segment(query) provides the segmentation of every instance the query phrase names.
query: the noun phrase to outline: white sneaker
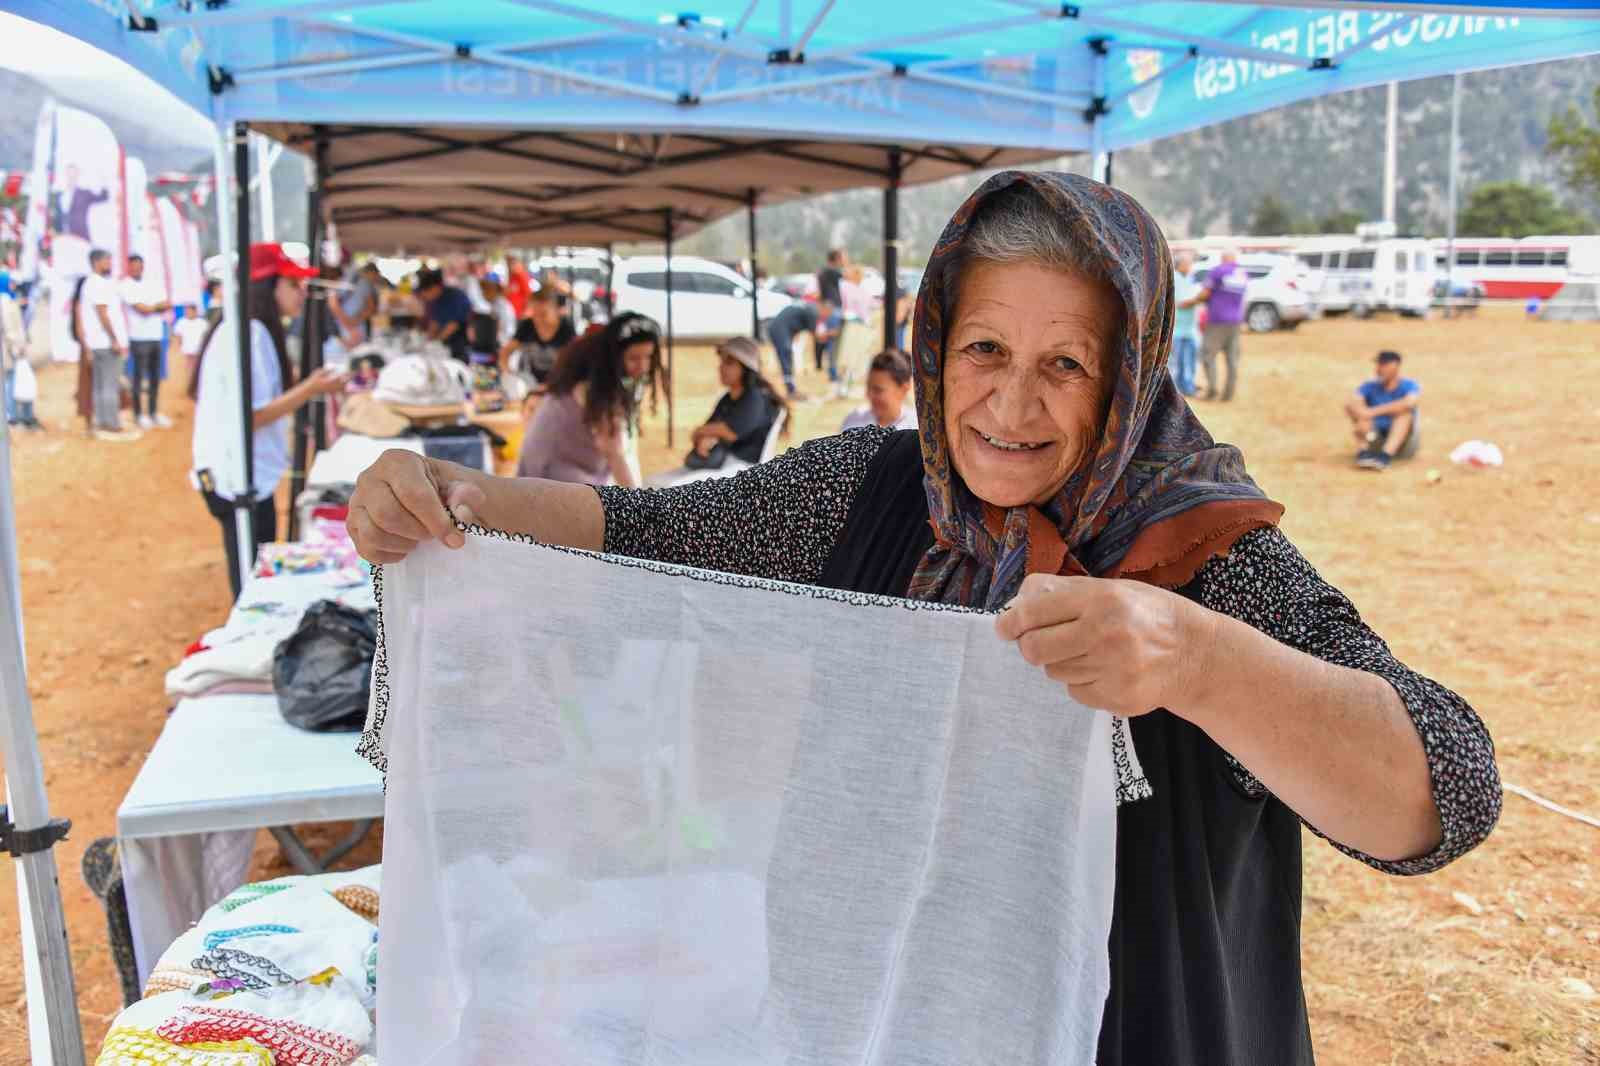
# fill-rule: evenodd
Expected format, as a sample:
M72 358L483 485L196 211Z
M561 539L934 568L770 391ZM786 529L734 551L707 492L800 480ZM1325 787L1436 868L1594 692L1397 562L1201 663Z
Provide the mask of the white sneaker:
M148 430L154 427L154 423L150 417L145 415L140 415L137 420L138 427L142 430Z
M153 423L155 428L166 429L173 427L173 423L167 416L157 413L153 418Z

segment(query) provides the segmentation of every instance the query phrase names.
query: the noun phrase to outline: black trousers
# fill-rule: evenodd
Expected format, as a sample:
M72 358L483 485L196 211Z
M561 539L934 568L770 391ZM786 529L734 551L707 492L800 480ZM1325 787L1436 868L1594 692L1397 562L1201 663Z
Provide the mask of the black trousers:
M228 568L228 576L234 600L238 599L241 587L234 501L209 492L202 492L207 508L220 524ZM252 564L260 544L275 541L277 516L274 498L270 496L253 504L255 539L251 548Z
M130 341L129 348L134 367L133 388L134 415L154 416L157 412L157 400L160 382L162 355L162 341Z

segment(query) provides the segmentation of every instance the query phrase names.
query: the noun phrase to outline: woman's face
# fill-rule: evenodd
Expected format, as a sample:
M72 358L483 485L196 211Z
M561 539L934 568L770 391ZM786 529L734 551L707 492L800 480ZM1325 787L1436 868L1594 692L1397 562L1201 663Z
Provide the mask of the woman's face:
M304 283L298 280L279 276L275 288L275 298L280 314L288 319L298 316L302 311L306 297Z
M899 420L910 389L910 379L903 385L896 382L893 374L882 370L875 370L868 373L866 385L866 394L873 416L880 426L892 425Z
M1111 353L1122 314L1121 300L1109 284L1034 263L979 262L969 267L960 282L955 316L947 336L943 376L944 420L954 466L970 490L981 499L1001 507L1047 503L1098 445L1112 388Z
M737 386L742 380L744 367L738 360L730 356L724 355L719 358L719 379L724 388L731 389Z
M654 345L651 341L638 341L628 346L623 352L622 365L624 376L637 381L646 378L650 372Z

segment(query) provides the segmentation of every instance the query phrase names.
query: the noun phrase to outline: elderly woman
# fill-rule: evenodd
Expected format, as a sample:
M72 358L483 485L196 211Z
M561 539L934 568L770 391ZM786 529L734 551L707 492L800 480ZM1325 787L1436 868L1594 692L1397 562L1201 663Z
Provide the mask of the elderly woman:
M349 524L360 550L375 563L401 559L423 538L464 543L447 515L561 544L833 587L1001 610L996 629L1079 702L1126 717L1143 778L1120 772L1111 980L1098 1051L1099 1064L1304 1064L1313 1061L1299 959L1301 822L1372 868L1401 875L1434 871L1485 839L1501 804L1491 740L1473 710L1453 692L1401 665L1340 592L1324 581L1277 527L1282 510L1251 481L1238 450L1212 442L1166 373L1174 310L1171 257L1153 220L1123 192L1071 175L1008 172L987 181L955 215L935 250L918 299L913 354L920 432L865 428L811 443L737 477L655 492L503 481L410 454L389 453L360 479Z

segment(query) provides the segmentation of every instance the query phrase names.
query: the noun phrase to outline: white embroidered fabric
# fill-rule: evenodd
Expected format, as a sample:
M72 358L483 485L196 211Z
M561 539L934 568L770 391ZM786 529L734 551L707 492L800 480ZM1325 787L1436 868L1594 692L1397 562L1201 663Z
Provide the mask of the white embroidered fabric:
M776 583L560 549L475 531L460 551L429 545L379 572L382 635L365 751L388 764L378 1015L380 1053L422 1066L534 1061L543 1066L945 1064L1090 1064L1108 989L1116 820L1111 716L1079 706L993 633L993 616L949 607Z

